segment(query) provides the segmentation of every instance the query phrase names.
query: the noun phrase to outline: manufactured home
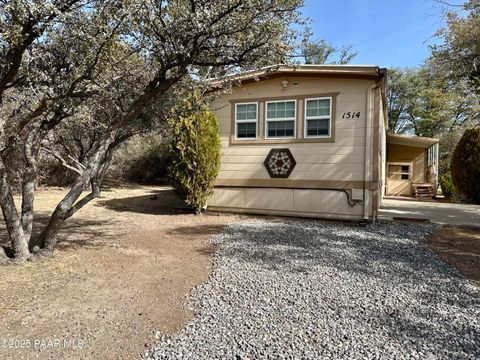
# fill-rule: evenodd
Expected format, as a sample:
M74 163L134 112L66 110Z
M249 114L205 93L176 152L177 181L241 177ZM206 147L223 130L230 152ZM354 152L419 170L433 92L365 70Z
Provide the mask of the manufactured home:
M388 135L386 103L386 70L375 66L327 65L278 65L236 75L229 79L235 84L230 91L219 96L210 106L218 118L222 147L221 168L215 184L215 190L208 203L210 210L343 219L375 220L384 194L412 196L420 184L422 192L431 184L431 191L436 188L433 169L436 164L436 139Z

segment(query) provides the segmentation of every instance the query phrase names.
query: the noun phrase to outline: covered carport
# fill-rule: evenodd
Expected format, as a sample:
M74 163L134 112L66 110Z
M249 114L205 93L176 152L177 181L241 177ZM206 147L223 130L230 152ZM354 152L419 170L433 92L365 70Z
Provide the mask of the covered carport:
M386 184L386 195L395 196L424 197L431 197L435 195L438 185L438 147L439 139L433 138L387 133L387 140Z

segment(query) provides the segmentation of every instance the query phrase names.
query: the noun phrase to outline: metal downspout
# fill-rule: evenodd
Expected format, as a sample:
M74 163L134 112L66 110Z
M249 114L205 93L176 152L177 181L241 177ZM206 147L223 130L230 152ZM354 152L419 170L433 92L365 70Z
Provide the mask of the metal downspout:
M365 141L364 180L364 212L363 216L364 220L369 221L370 197L370 185L371 177L372 153L372 144L371 146L372 138L372 124L373 120L374 106L373 102L374 100L373 91L376 87L376 84L373 84L367 88L367 109L365 137Z

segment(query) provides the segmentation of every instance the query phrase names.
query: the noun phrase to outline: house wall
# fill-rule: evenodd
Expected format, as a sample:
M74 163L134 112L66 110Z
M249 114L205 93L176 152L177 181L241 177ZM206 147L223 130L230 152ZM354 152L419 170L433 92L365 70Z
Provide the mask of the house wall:
M426 178L426 166L427 162L426 155L426 150L423 148L415 147L393 144L388 144L387 159L388 162L413 162L412 177L412 183L425 183L427 179Z
M371 175L369 181L365 184L365 174L367 94L375 85L375 80L335 78L287 77L249 83L236 88L229 94L225 94L211 104L211 109L217 114L222 145L222 155L220 172L216 181L216 188L208 203L208 207L215 210L342 218L362 218L364 213L363 193L365 187L373 190L377 189L381 170L376 171L370 170ZM265 100L272 98L295 98L323 94L336 94L336 107L334 115L334 138L327 140L323 139L305 143L294 140L282 140L262 144L262 139L255 141L234 140L234 136L232 102L239 100L246 101L259 101L259 136L263 138ZM288 179L271 179L263 163L271 148L289 148L297 164ZM368 141L369 166L379 165L382 160L378 149L381 142L378 125L379 109L371 122L371 134L379 136L377 141ZM303 127L304 100L297 100L297 121L296 134L297 138L303 137ZM372 216L379 198L373 199L373 192L369 192L370 204L375 204L368 209L368 216ZM360 117L355 119L342 118L344 112L360 112ZM347 193L353 191L353 198L360 200L353 206L349 206ZM287 80L289 84L286 89L282 89L282 80ZM376 101L377 106L381 103Z

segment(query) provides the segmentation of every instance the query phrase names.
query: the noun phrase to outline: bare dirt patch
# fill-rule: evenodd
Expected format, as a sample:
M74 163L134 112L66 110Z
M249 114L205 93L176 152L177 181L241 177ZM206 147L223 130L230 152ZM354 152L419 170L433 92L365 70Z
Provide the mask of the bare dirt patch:
M0 359L137 359L155 339L155 330L170 334L183 327L192 314L184 307L186 297L193 287L206 280L210 272L213 250L207 241L212 235L221 231L226 224L240 218L234 215L208 215L196 216L177 208L180 204L168 189L151 187L126 187L106 190L103 197L88 205L73 217L60 234L60 243L54 257L41 263L28 263L24 265L3 267L0 279ZM46 222L46 216L64 193L63 189L47 189L37 194L38 223ZM2 222L0 228L0 244L8 241Z
M465 277L473 282L476 286L480 287L480 230L467 228L448 228L444 227L427 239L427 242L431 249L434 251L448 263L459 270Z

